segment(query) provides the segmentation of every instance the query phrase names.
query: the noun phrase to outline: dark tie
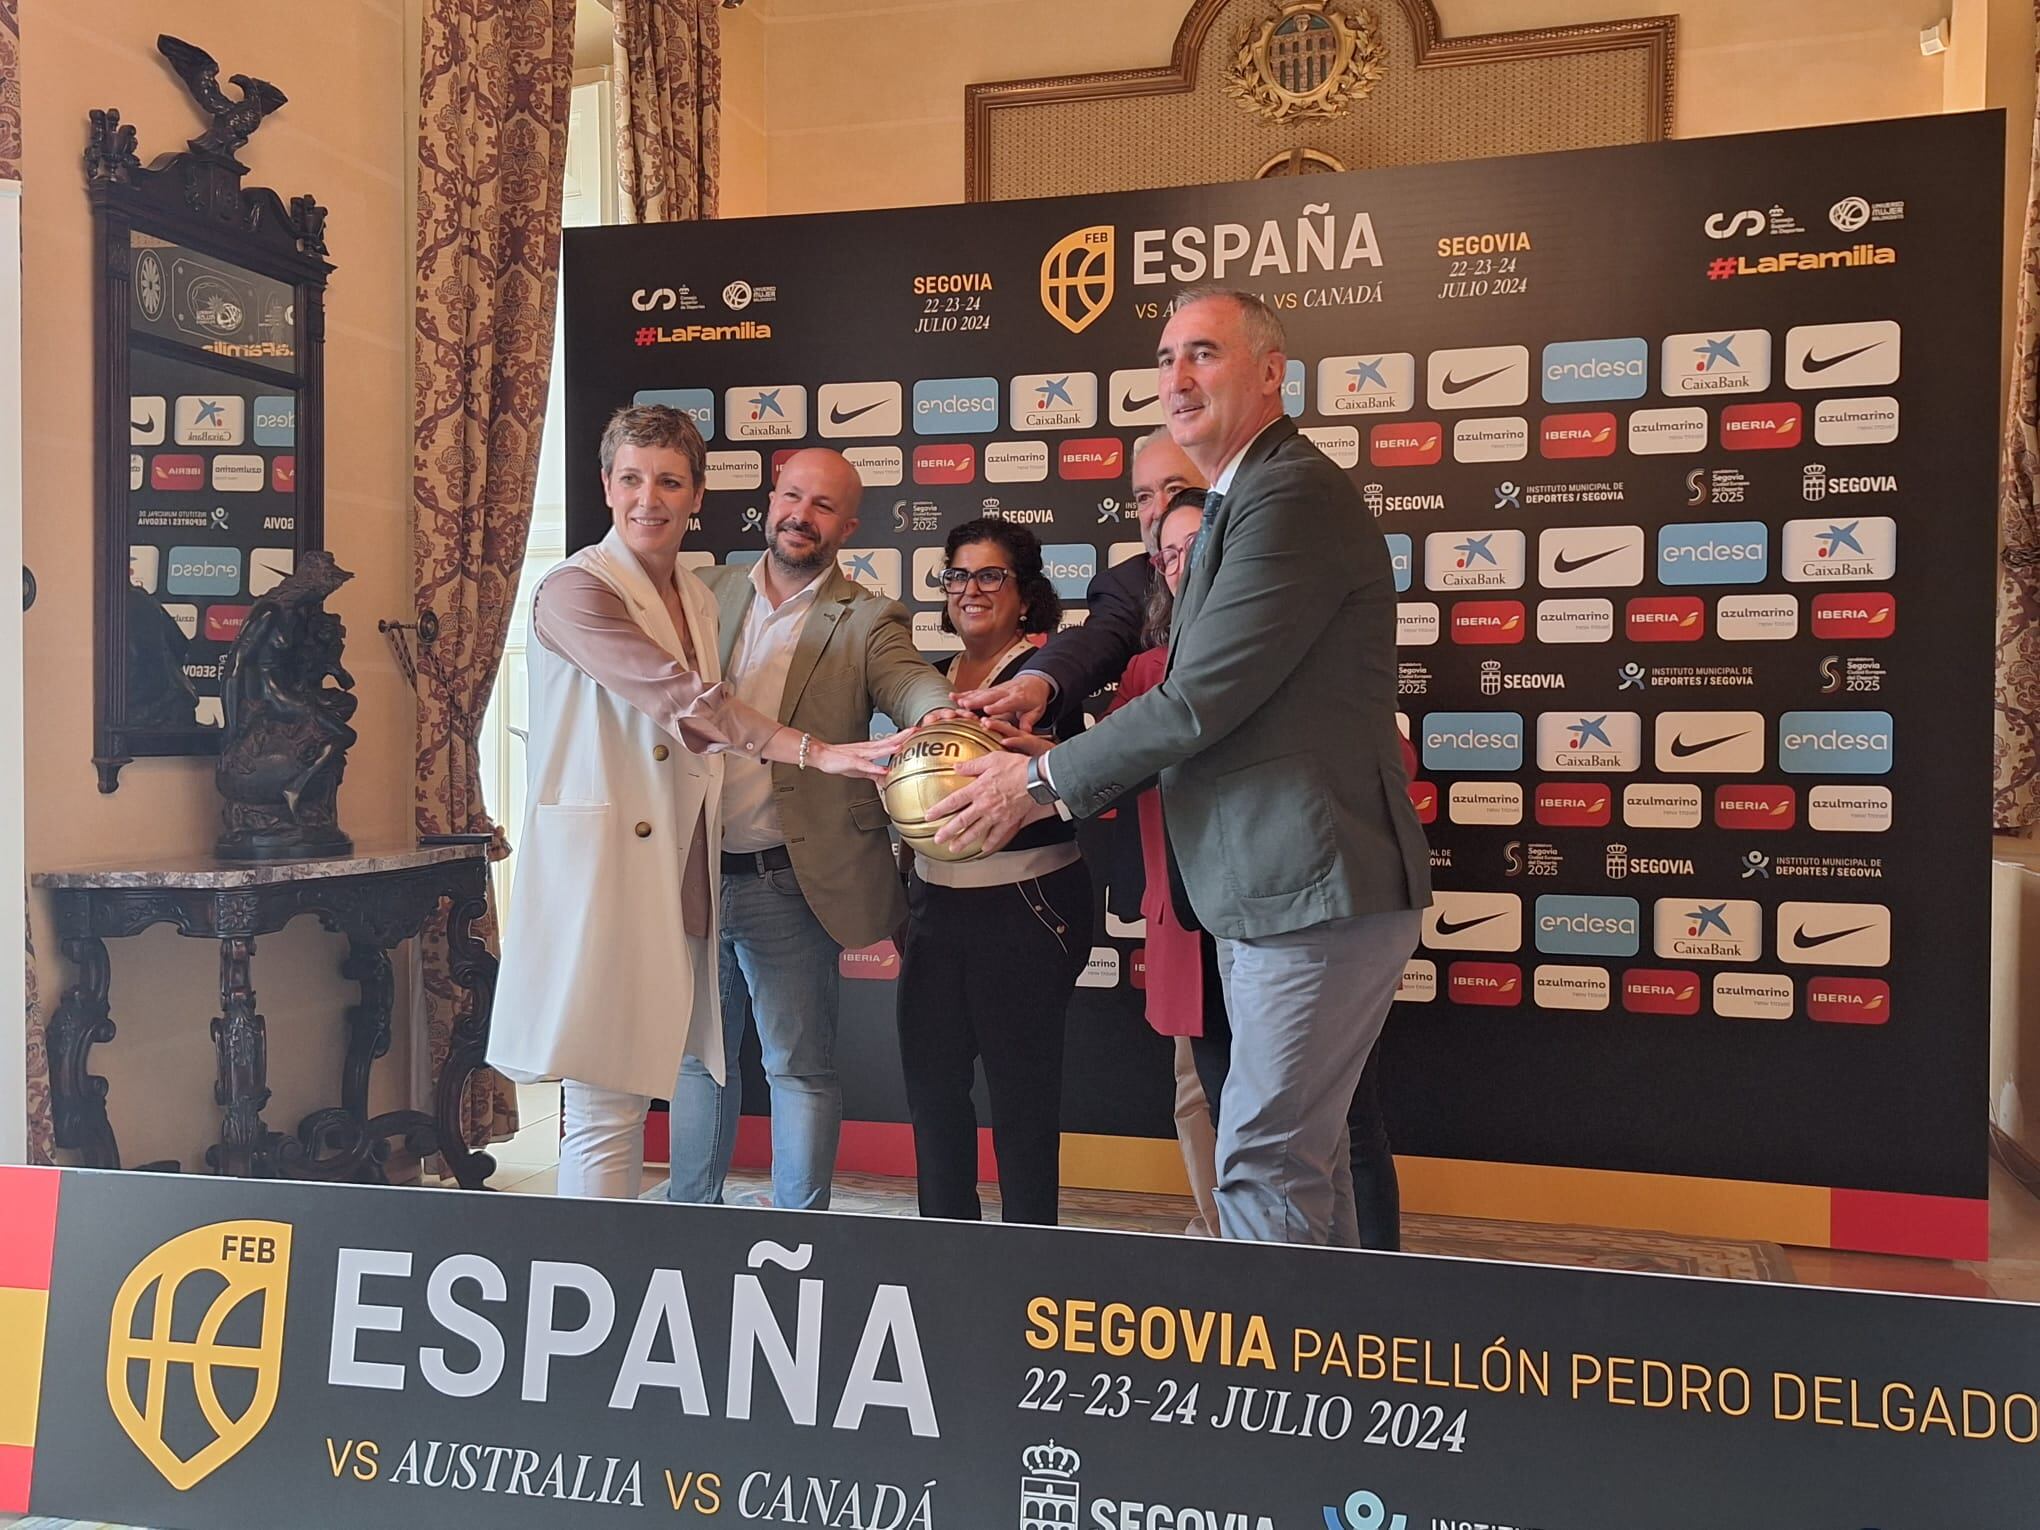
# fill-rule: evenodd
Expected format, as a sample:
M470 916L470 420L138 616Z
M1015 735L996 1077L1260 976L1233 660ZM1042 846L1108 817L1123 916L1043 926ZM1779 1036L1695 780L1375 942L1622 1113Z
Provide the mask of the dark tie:
M1218 490L1207 490L1205 498L1205 520L1191 549L1190 566L1193 570L1203 561L1206 547L1215 539L1210 533L1212 522L1224 500L1224 495Z

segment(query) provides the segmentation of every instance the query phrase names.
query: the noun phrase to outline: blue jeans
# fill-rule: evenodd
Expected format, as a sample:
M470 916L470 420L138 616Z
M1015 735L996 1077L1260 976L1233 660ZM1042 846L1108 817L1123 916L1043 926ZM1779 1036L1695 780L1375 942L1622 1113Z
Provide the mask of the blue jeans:
M719 1204L734 1150L741 1103L738 1055L747 1017L755 1017L770 1092L773 1202L780 1208L827 1210L841 1123L841 1090L833 1059L838 1009L838 946L814 915L791 868L725 874L721 883L719 972L727 1084L718 1086L696 1057L685 1057L672 1099L670 1200Z

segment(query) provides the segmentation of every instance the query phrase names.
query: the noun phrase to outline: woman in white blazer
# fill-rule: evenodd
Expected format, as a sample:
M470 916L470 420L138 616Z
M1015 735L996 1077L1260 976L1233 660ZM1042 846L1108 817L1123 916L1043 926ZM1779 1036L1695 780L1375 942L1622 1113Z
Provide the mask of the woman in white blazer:
M562 1079L564 1127L558 1185L561 1194L634 1198L642 1180L644 1123L651 1096L670 1094L683 1054L698 1057L720 1083L725 1074L715 955L722 753L877 779L892 739L841 746L812 739L745 706L721 685L715 600L676 555L704 493L706 446L688 416L661 405L619 410L601 437L601 470L613 526L605 538L548 572L533 593L529 671L528 806L492 1024L489 1064L519 1082Z

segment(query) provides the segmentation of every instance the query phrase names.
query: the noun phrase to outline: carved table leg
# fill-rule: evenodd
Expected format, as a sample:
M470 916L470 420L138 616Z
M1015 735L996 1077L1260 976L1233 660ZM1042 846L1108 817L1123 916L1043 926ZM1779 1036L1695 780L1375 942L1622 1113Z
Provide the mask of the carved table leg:
M419 1111L394 1111L370 1120L368 1115L370 1075L374 1062L386 1054L390 1044L395 982L389 953L379 945L349 935L349 952L341 967L342 976L358 984L361 1000L347 1009L347 1046L342 1068L340 1106L314 1112L302 1121L295 1136L278 1143L276 1169L287 1177L385 1183L389 1138L403 1135L411 1151L421 1158L439 1150L435 1118Z
M117 1145L106 1108L108 1081L87 1071L92 1046L113 1040L117 1031L109 1016L110 962L105 942L94 936L63 937L60 947L78 972L78 979L64 994L50 1022L46 1038L50 1057L52 1116L57 1147L79 1151L85 1167L120 1168Z
M250 937L236 935L220 940L222 1014L210 1023L219 1063L214 1098L223 1111L220 1142L207 1150L207 1163L216 1174L238 1177L271 1174L272 1136L260 1114L271 1096L266 1081L266 1024L257 1007L249 969L256 942Z
M474 997L468 1013L456 1024L434 1093L441 1152L450 1173L464 1189L481 1189L497 1167L491 1154L470 1150L462 1133L462 1107L467 1084L486 1058L498 960L473 929L486 912L487 871L482 867L479 891L454 900L448 919L449 967L454 982Z

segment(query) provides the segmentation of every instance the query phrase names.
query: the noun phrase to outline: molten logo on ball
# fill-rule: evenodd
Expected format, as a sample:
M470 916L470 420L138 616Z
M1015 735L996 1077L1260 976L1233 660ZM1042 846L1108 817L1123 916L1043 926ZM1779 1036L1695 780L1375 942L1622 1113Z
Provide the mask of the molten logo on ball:
M971 781L956 768L964 762L1000 752L1001 745L996 736L974 722L953 718L922 729L900 750L881 790L885 808L904 841L919 855L942 861L976 860L983 852L978 845L942 846L933 841L941 822L928 818L928 809Z

